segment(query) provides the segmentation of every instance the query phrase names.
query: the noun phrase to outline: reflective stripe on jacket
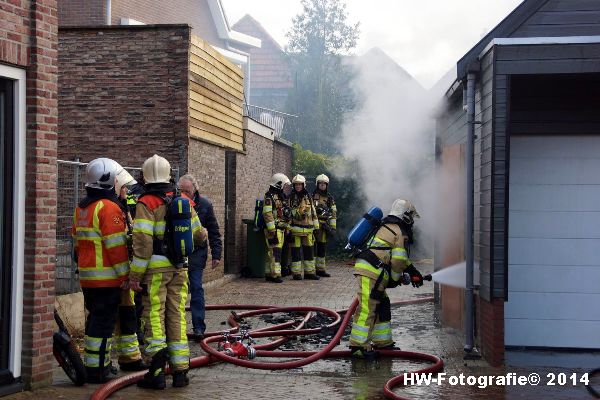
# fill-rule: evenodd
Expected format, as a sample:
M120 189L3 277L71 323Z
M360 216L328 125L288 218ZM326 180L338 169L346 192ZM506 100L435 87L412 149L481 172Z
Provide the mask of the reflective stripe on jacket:
M304 236L312 233L313 229L319 229L319 221L310 195L306 192L299 193L294 191L290 196L289 201L292 213L291 231L293 235Z
M163 200L158 196L148 194L141 198L136 205L136 217L134 221L133 232L133 256L130 275L140 280L143 275L147 272L165 272L176 269L166 256L153 254L154 246L154 239L163 240L166 227L165 217L167 209ZM195 248L207 240L203 229L197 214L192 207L191 212L192 215L191 222Z
M402 273L410 263L408 257L405 245L408 239L402 232L399 226L395 224L384 224L377 232L368 246L379 259L385 264L391 264L390 270L391 274L390 279L396 281L400 280ZM362 259L357 259L354 270L354 275L366 276L376 280L380 272L378 269ZM387 249L373 249L377 247L389 248Z
M77 258L81 287L87 288L108 287L117 287L126 279L129 272L125 216L118 205L108 199L102 199L92 203L83 209L79 207L75 209L72 231Z

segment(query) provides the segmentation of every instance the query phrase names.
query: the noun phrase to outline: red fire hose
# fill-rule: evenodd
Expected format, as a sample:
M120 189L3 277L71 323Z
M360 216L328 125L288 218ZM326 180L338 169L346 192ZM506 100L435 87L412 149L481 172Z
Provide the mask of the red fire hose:
M192 358L190 362L190 368L199 368L218 361L226 361L236 365L258 369L275 370L297 368L326 357L350 357L350 351L332 351L339 343L359 301L356 298L347 310L335 311L319 307L283 307L252 305L207 305L206 310L251 310L242 313L230 316L228 322L231 326L229 333L236 333L239 329L238 319L253 316L285 312L302 312L306 313L301 322L291 321L251 331L252 338L275 337L279 338L266 344L255 346L257 357L294 358L300 359L283 362L275 362L253 361L232 357L208 345L219 340L223 332L215 332L207 333L201 343L201 347L209 355ZM317 334L325 327L332 328L339 324L339 328L330 343L319 351L270 351L287 341L290 336ZM141 371L115 379L98 388L91 396L91 400L104 400L117 391L141 380L146 371ZM408 352L397 350L383 350L379 352L381 356L426 361L434 364L414 373L432 373L440 371L443 367L443 361L435 356L422 353ZM303 328L315 311L333 318L333 322L323 327L317 328ZM387 398L396 399L405 399L392 392L393 388L404 384L404 375L399 375L389 380L384 387L384 392ZM428 302L434 300L430 297L393 303L393 305L404 305ZM341 314L345 314L342 320Z

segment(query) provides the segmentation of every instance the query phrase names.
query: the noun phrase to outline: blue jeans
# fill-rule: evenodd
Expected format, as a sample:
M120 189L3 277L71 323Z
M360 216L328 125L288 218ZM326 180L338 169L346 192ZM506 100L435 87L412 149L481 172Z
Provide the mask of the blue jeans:
M205 321L205 305L204 290L202 285L204 268L206 264L207 259L206 255L196 252L191 255L190 266L188 271L189 283L189 293L191 297L190 305L192 317L193 331L204 333L206 328Z

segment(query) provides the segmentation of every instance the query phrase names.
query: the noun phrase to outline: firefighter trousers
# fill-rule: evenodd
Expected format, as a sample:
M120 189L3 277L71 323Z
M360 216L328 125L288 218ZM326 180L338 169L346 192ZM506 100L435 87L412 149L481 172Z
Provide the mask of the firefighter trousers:
M187 339L186 316L185 310L188 292L188 277L186 269L174 269L164 272L156 272L146 273L144 280L145 289L143 299L144 311L143 309L144 340L146 344L144 355L148 358L152 358L155 354L164 349L168 350L170 364L173 370L187 370L189 366L189 348Z
M100 373L108 369L110 362L110 357L113 333L116 325L121 297L122 290L118 287L110 287L106 288L82 288L84 298L85 308L89 313L86 321L84 343L84 365L93 371Z
M322 229L314 230L316 256L315 259L316 270L319 271L326 272L326 254L328 234L326 230Z
M273 243L269 243L268 235L268 231L265 229L265 235L267 247L269 262L265 267L265 276L275 278L282 276L281 269L282 250L284 243L285 231L276 228L276 233L277 243L274 243L273 239Z
M302 274L302 268L305 274L315 274L314 248L314 238L312 232L307 235L303 236L291 234L290 237L290 243L292 260L291 269L292 274L297 276Z
M349 342L350 346L361 347L367 350L371 350L371 343L377 347L382 347L393 344L391 326L391 316L390 301L384 289L383 290L377 289L379 299L375 299L370 296L376 283L376 279L360 275L355 275L359 287L358 294L359 303L353 317L353 323ZM385 287L386 279L383 280L381 287Z
M139 349L139 344L137 334L137 319L136 308L134 300L134 292L131 290L121 290L121 301L118 310L118 317L116 322L115 335L115 343L118 356L118 360L119 364L123 364L137 361L141 359L141 353Z

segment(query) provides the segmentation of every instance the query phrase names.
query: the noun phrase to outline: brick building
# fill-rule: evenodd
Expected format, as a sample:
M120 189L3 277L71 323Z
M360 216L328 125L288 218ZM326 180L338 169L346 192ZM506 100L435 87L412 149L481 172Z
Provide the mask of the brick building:
M202 193L212 201L226 244L224 270L206 271L205 280L218 279L223 273L237 273L244 265L245 239L242 219L252 217L255 197L266 190L272 170L290 171L292 146L265 133L259 134L254 130L271 131L268 127L250 122L253 128L248 129L248 118L243 117L244 77L243 70L212 44L196 36L196 30L188 25L164 25L62 26L59 31L59 159L89 161L96 157L109 155L124 165L138 167L149 156L155 153L163 154L181 174L189 172L198 177ZM236 160L235 165L226 160Z
M161 0L60 0L59 5L59 23L60 27L79 26L159 24L186 24L192 27L194 34L209 43L231 61L241 66L244 70L246 91L250 88L250 61L248 54L250 50L261 46L260 40L254 37L246 35L231 28L226 17L221 0L171 0L167 3Z
M0 261L0 395L50 383L53 363L52 349L55 237L57 109L57 5L55 0L5 1L0 7Z
M275 110L285 110L289 90L294 87L293 72L282 48L264 28L259 22L249 15L246 15L233 25L232 29L257 38L261 40L261 46L250 48L252 83L248 100L250 104Z

